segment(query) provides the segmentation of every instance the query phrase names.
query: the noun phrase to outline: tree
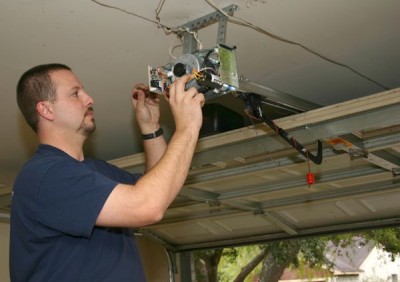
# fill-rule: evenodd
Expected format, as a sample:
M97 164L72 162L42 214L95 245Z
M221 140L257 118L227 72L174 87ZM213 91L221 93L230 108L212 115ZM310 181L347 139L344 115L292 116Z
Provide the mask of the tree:
M267 281L272 282L279 280L284 270L291 265L298 267L301 265L306 265L312 268L319 268L328 263L325 258L325 253L327 242L331 242L336 246L344 247L355 243L354 238L363 238L365 243L372 241L379 245L382 249L391 254L393 259L400 254L400 228L385 228L387 229L368 230L366 231L335 235L271 242L254 246L249 246L238 248L231 248L201 251L195 253L196 261L196 265L202 261L203 269L203 273L207 273L207 280L196 280L200 282L235 281L233 282L250 281L246 279L262 262L261 267L258 271L258 281L263 282ZM233 272L235 277L227 276L228 274L221 270L220 261L223 261L232 267L227 271L232 275ZM240 267L236 266L239 259L243 259L242 252L246 254L245 257L246 262Z

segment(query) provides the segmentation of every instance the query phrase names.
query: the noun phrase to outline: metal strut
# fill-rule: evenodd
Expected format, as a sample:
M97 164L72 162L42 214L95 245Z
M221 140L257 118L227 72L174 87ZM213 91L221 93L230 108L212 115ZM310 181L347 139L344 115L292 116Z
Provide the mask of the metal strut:
M255 118L260 120L264 122L295 149L307 159L311 161L316 164L322 164L322 142L319 140L316 141L318 146L316 155L314 155L306 148L293 137L283 129L275 124L273 120L268 119L263 113L261 107L262 99L260 95L253 93L240 93L241 96L245 103L247 107L247 111L251 111L250 115L251 115Z

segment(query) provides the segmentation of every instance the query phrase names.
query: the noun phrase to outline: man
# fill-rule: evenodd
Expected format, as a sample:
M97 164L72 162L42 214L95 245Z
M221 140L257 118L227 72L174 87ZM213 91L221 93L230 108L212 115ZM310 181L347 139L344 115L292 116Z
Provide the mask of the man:
M10 273L12 281L119 281L146 281L136 245L129 230L154 223L160 220L169 205L179 192L185 181L193 155L202 122L201 108L205 97L194 88L185 91L185 84L189 76L184 76L170 86L169 102L175 122L176 129L167 147L159 122L159 98L146 95L149 89L142 84L136 85L132 92L132 102L144 142L147 169L144 175L132 175L105 162L86 158L82 149L86 138L96 129L93 107L94 101L84 89L82 84L69 67L61 64L48 64L34 67L23 74L17 85L17 99L19 107L27 122L37 134L40 144L36 153L23 167L16 179L13 190L11 214Z

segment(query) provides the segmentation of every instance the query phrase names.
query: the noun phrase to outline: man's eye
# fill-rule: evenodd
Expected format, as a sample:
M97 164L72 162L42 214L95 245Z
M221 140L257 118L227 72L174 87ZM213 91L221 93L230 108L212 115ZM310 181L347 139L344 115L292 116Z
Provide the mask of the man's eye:
M78 92L74 92L73 95L75 97L79 96L78 95Z

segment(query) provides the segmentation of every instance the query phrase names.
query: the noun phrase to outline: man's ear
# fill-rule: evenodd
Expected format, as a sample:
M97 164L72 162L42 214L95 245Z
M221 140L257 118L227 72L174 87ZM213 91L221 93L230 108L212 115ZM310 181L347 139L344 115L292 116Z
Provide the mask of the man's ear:
M37 102L36 109L39 115L48 120L53 120L53 114L51 106L49 102L47 101L42 101L38 103Z

